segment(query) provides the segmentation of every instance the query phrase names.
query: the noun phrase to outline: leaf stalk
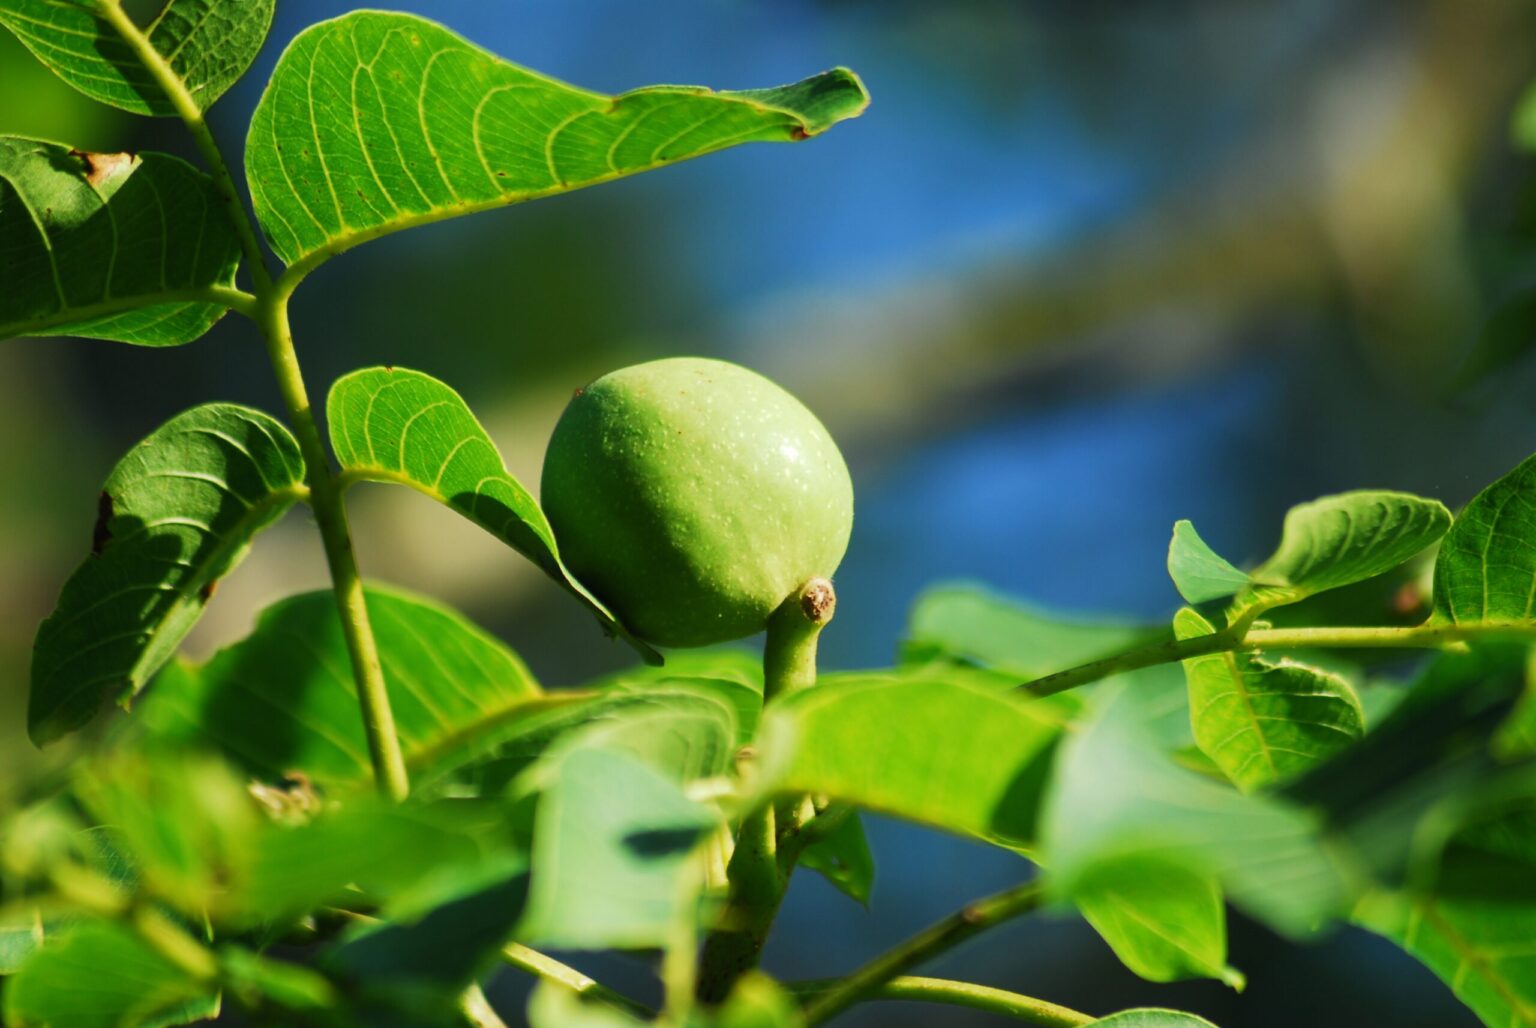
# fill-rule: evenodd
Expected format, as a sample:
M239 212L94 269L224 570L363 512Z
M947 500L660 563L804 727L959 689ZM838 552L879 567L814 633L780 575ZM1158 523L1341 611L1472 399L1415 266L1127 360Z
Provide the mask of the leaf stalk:
M959 981L927 977L898 976L866 993L863 1001L879 1000L923 1002L963 1007L1001 1015L1040 1028L1075 1028L1093 1023L1095 1017L1044 1000L997 988ZM839 985L841 979L824 979L787 984L788 990L804 999L812 998Z

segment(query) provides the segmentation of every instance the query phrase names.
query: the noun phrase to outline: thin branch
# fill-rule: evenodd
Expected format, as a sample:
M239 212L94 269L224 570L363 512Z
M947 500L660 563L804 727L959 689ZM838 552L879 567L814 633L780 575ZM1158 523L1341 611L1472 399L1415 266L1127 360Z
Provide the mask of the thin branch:
M1407 627L1321 627L1274 629L1249 629L1243 634L1230 629L1182 640L1172 640L1095 661L1036 679L1019 687L1035 696L1048 696L1123 672L1219 652L1303 648L1439 648L1460 642L1501 639L1529 640L1536 636L1536 623L1473 623L1465 624L1433 623Z
M540 978L556 983L585 998L599 1001L626 1012L647 1020L656 1017L655 1011L567 965L545 954L516 942L507 944L501 951L501 957L508 965Z
M893 979L865 994L863 1001L915 1001L964 1007L1002 1015L1041 1028L1075 1028L1093 1023L1095 1017L1053 1003L1006 990L965 982L926 977L901 976ZM839 978L786 984L786 988L798 996L809 998L825 992L839 984Z
M819 1024L873 994L906 971L998 924L1036 910L1044 900L1044 889L1037 879L971 903L883 954L817 995L803 1008L807 1025Z

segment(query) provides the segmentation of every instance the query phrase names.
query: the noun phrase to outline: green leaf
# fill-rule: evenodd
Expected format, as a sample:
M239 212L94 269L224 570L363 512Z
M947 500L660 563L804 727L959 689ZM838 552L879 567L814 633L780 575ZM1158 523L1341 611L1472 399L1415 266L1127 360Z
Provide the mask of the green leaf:
M282 425L263 413L231 404L210 404L188 410L160 427L118 463L104 485L94 536L94 551L64 585L55 611L40 625L34 645L28 725L32 739L41 745L82 727L107 700L131 698L170 657L200 616L218 580L242 560L254 535L282 515L305 491L303 462L294 439Z
M800 865L822 875L835 887L859 903L868 906L875 877L875 865L860 817L855 811L845 817L830 834L818 839L801 852Z
M1474 497L1461 512L1442 543L1435 568L1433 594L1433 620L1451 623L1522 623L1536 618L1536 487L1536 457L1529 458Z
M1237 617L1249 617L1276 606L1293 604L1315 594L1369 579L1399 566L1440 539L1451 526L1451 515L1442 503L1399 492L1367 490L1329 496L1291 508L1285 518L1280 545L1271 556L1251 573L1252 584L1240 592L1233 604Z
M701 837L719 824L717 816L685 798L677 784L635 757L619 751L576 745L552 766L532 768L533 782L543 788L535 817L533 869L525 915L516 936L533 944L575 949L638 948L665 945L676 934L680 919L694 917L690 909L702 884L698 862L691 858Z
M1164 629L1111 620L1069 620L1055 614L991 592L973 583L955 583L930 587L914 603L902 652L903 663L921 663L941 659L990 667L1027 680L1151 642Z
M603 1001L584 999L581 995L562 985L545 980L540 982L531 995L526 1013L528 1024L534 1028L642 1028L645 1022Z
M159 679L141 714L156 738L192 740L218 747L252 774L274 781L297 769L321 785L346 786L371 782L371 767L341 626L330 590L292 597L264 610L251 636L219 652L204 666L174 665ZM365 595L403 751L411 769L435 767L494 743L498 732L510 732L521 718L546 709L528 667L508 648L452 610L400 590L370 584Z
M1321 826L1311 814L1287 802L1265 796L1245 796L1175 764L1144 736L1142 711L1131 687L1099 691L1097 716L1064 739L1052 774L1041 820L1041 858L1051 869L1056 886L1070 897L1101 865L1152 858L1217 878L1234 902L1280 931L1301 936L1347 908L1353 886L1331 854L1317 843Z
M869 99L857 77L842 68L781 88L719 93L696 87L659 86L611 96L580 90L504 61L438 25L412 15L364 11L315 25L297 36L282 56L254 115L245 154L257 215L282 260L309 266L364 241L397 230L594 184L750 141L791 141L812 136L863 111Z
M1355 922L1396 942L1437 974L1486 1025L1508 1028L1536 1026L1536 915L1536 903L1480 900L1436 901L1431 899L1411 900L1397 895L1374 894L1366 898L1355 910Z
M1196 1015L1160 1008L1140 1008L1124 1011L1089 1022L1093 1026L1103 1026L1107 1028L1217 1028L1213 1023Z
M104 921L84 921L39 949L10 981L5 990L5 1023L19 1027L55 1025L76 1028L117 1028L122 1025L180 1025L217 1016L220 1005L218 995L149 947L127 927Z
M1198 534L1190 520L1180 520L1175 523L1167 560L1168 572L1180 594L1188 603L1199 604L1230 596L1251 583L1249 576L1215 553Z
M674 779L685 781L721 773L730 754L751 738L741 725L754 726L762 698L745 685L720 679L622 676L594 691L548 693L546 706L536 706L490 739L489 754L472 764L468 751L435 762L438 770L470 764L460 776L484 795L498 794L517 776L574 733L602 725L609 746L623 749ZM666 721L675 728L650 739L648 727ZM735 726L734 741L726 734Z
M53 933L53 926L44 921L41 910L33 910L29 916L19 918L8 916L5 923L0 923L0 976L13 974L28 956L37 950L46 938Z
M1228 651L1184 660L1192 725L1198 746L1244 792L1261 788L1311 768L1364 734L1364 714L1353 688L1342 677L1287 660L1273 664L1255 655ZM1207 635L1215 629L1191 608L1183 608L1174 619L1175 634L1180 640Z
M438 907L412 923L383 922L362 928L320 957L321 965L348 986L348 993L363 1009L358 1023L391 1022L407 1010L424 1024L449 1024L464 991L476 980L506 941L521 914L527 883L524 873ZM367 1016L369 1007L377 1007L375 1018Z
M818 794L961 834L1020 845L1033 839L1039 793L1061 725L1044 707L1018 695L941 679L894 679L874 674L840 676L835 688L822 687L787 696L765 712L759 748L767 784L781 792Z
M174 104L115 28L100 14L97 0L0 0L0 23L12 31L33 54L63 80L93 99L141 115L177 116ZM146 30L147 40L189 92L198 110L206 110L244 73L259 52L273 17L274 0L169 0Z
M460 396L449 386L423 373L396 368L369 368L345 375L332 386L326 406L331 440L344 473L350 478L404 484L455 510L528 558L586 605L610 634L620 635L649 660L660 663L655 650L626 632L611 612L576 580L561 562L552 528L532 496L505 468L498 449Z
M1279 792L1288 800L1312 810L1327 827L1328 845L1334 852L1347 852L1354 867L1387 884L1421 883L1427 876L1425 862L1436 860L1448 836L1469 812L1481 816L1494 800L1504 800L1508 791L1531 795L1523 767L1507 768L1495 761L1489 742L1524 688L1525 647L1483 645L1464 653L1444 653L1432 660L1397 707L1364 738L1298 779L1285 784Z
M162 154L92 154L49 143L0 135L0 257L6 268L6 287L0 291L0 339L26 335L73 335L157 346L184 344L204 334L224 314L239 258L239 247L212 180L180 159Z
M717 1011L713 1020L706 1022L714 1028L803 1028L804 1022L799 1006L792 995L782 986L760 971L747 971L736 983L726 1000Z
M99 758L81 770L74 791L96 822L113 830L112 844L129 862L141 887L188 918L197 919L222 909L229 900L230 882L239 880L260 834L266 827L255 804L232 770L208 756L164 751L149 759L130 751Z
M1129 969L1149 981L1168 982L1194 978L1215 978L1241 991L1245 978L1226 964L1226 921L1221 888L1212 878L1175 862L1163 862L1152 856L1097 864L1078 878L1072 895L1077 907Z

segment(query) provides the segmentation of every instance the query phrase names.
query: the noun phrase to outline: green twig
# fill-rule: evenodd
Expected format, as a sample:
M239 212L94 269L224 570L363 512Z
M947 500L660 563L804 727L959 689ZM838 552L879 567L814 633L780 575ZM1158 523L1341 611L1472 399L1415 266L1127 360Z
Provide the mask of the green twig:
M965 1007L1005 1016L1041 1028L1075 1028L1093 1023L1093 1016L1042 1000L1001 989L964 982L926 977L901 976L890 980L865 994L862 1000L914 1001ZM840 979L828 979L791 983L786 986L795 995L809 999L838 986Z
M1529 640L1536 636L1536 624L1473 623L1469 624L1430 623L1411 627L1312 627L1308 628L1224 630L1183 640L1170 640L1071 668L1026 683L1020 687L1035 696L1048 696L1120 673L1224 651L1308 648L1439 648L1459 642L1496 639Z
M973 902L907 940L816 995L803 1009L807 1025L815 1025L825 1021L874 993L906 971L996 925L1037 909L1043 901L1044 891L1038 881L1031 881Z
M600 983L581 972L545 954L516 942L507 944L501 951L501 957L508 965L564 987L584 998L596 1000L641 1018L649 1020L655 1016L655 1011Z
M409 792L409 783L365 602L341 493L315 421L291 337L287 309L289 290L276 288L266 266L255 225L247 213L222 154L196 102L178 76L116 0L97 0L98 9L165 93L196 144L223 199L255 287L254 319L261 329L279 388L305 462L313 509L322 537L355 681L376 782L381 792L392 799L402 800Z
M796 799L777 806L770 802L744 816L727 870L729 890L721 925L707 936L702 952L698 989L699 999L716 1004L724 1000L739 977L756 965L794 869L793 859L779 859L780 841L787 835L797 835L805 819L806 802ZM815 685L816 655L818 636L835 612L836 599L831 582L817 577L786 599L769 620L764 650L764 705L777 697Z

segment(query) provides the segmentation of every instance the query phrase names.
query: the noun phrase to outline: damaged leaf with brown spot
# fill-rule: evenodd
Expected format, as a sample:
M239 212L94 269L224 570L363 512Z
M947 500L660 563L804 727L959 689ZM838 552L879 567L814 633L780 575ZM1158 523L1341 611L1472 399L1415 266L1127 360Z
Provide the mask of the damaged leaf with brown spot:
M254 536L304 495L303 464L296 442L283 426L260 411L229 404L208 404L177 415L127 454L109 476L99 502L91 553L65 584L54 613L41 624L34 644L28 729L39 745L82 727L104 703L131 698L172 654L200 616L219 579L240 561Z
M176 345L198 338L224 315L233 290L240 249L212 180L180 159L162 154L90 153L52 143L0 136L0 253L4 253L4 288L0 290L0 340L22 335L73 335L155 346Z

